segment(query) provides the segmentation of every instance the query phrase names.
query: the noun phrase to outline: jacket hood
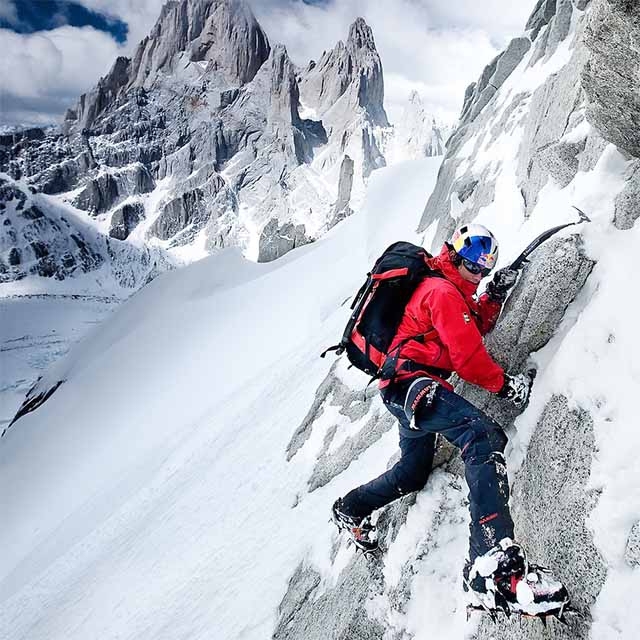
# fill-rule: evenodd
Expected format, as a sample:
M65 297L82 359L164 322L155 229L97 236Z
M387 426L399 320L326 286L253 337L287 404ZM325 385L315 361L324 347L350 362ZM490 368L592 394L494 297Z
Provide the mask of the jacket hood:
M446 243L443 246L439 255L427 261L430 268L440 271L445 277L448 280L458 288L466 299L472 299L476 292L478 285L472 282L465 280L459 272L457 267L453 264L449 255L450 250Z

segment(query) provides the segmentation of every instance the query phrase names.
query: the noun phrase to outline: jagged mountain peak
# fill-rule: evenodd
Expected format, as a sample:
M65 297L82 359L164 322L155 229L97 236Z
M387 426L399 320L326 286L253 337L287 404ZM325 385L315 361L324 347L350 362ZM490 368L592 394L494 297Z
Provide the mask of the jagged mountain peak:
M165 4L149 35L142 40L131 58L118 57L108 74L100 80L94 90L81 96L76 110L69 110L65 118L65 131L78 133L92 126L96 118L107 109L122 92L136 88L148 89L169 82L176 76L194 77L206 74L208 81L224 88L241 86L251 81L270 53L269 41L250 8L243 0L176 0Z
M387 143L384 152L386 160L392 164L418 158L439 156L444 153L446 141L452 129L449 125L437 121L436 117L426 108L423 100L418 91L414 90L410 93L399 121L393 124L393 134Z
M307 105L312 106L320 116L335 108L336 104L344 95L353 109L361 108L365 110L372 124L385 127L389 125L384 106L384 87L382 65L375 43L372 31L363 18L357 18L350 27L347 42L339 41L333 49L324 52L317 64L310 64L301 77L300 90L303 102Z
M173 56L178 53L187 52L191 61L204 61L216 58L225 53L227 45L245 46L245 39L255 46L253 51L262 56L258 66L245 64L246 68L239 69L239 78L243 83L250 80L269 53L269 45L268 40L248 5L242 0L175 0L164 5L158 18L149 35L142 40L133 57L135 73L131 80L132 85L142 85L159 70L172 70ZM239 59L237 65L251 61Z
M359 49L376 49L372 30L370 27L362 17L358 17L350 26L347 42L354 45Z

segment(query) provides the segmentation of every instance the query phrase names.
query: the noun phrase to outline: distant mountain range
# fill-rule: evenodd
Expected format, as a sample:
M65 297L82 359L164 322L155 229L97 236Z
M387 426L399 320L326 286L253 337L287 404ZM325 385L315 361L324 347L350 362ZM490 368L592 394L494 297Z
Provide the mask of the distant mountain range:
M61 128L14 130L0 135L0 163L4 224L0 229L0 281L11 281L32 274L62 278L119 260L122 245L127 245L126 261L139 260L134 287L153 276L154 269L189 262L226 247L238 245L249 258L266 262L317 238L362 205L367 178L376 168L404 159L442 154L448 131L425 112L417 94L412 95L401 123L394 130L385 115L383 70L370 27L360 18L352 24L347 38L302 69L292 63L283 45L272 45L248 6L239 0L182 0L166 4L150 34L139 44L132 58L118 57L109 73L67 113ZM36 198L39 215L36 223L19 203ZM64 218L75 230L73 236L59 220L64 210ZM75 235L87 250L79 258Z

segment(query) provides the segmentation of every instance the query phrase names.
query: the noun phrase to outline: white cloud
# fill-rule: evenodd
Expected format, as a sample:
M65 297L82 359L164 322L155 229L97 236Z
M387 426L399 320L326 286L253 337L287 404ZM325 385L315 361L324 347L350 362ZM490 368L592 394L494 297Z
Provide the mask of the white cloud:
M129 28L127 41L121 46L107 33L88 27L79 28L67 26L34 34L18 34L8 30L0 30L0 49L3 53L3 75L0 79L0 124L45 124L61 120L66 108L73 106L81 94L91 90L112 65L118 55L131 55L140 40L147 35L157 19L165 0L76 0L87 8L126 22ZM0 15L14 24L17 19L15 7L9 0L0 0Z
M495 44L500 47L504 46L509 38L523 31L527 20L535 5L535 0L516 1L494 0L432 0L424 2L429 6L434 23L439 27L450 28L452 24L461 27L468 27L481 30L489 34Z
M0 109L2 113L2 123L34 123L51 122L53 113L62 115L65 108L73 106L80 94L90 90L96 83L98 78L108 71L120 51L115 41L106 34L89 27L77 28L66 26L50 31L24 35L0 29L0 48L4 53L4 68L7 72L2 79L2 90L0 96Z
M130 55L141 40L147 35L155 23L166 0L75 0L80 4L94 11L113 18L118 18L127 24L129 29L127 40L123 47Z

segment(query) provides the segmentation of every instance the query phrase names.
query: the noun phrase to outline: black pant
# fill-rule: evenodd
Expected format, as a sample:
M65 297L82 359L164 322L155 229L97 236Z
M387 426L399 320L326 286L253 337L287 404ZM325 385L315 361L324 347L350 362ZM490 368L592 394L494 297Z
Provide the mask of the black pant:
M505 460L503 454L507 439L501 427L483 412L460 396L440 386L436 390L431 404L421 403L415 409L414 422L410 424L410 416L405 411L405 401L409 387L413 381L390 385L383 393L383 400L387 408L399 421L401 458L392 468L370 482L351 491L343 499L343 510L351 516L363 517L408 493L422 489L425 485L432 467L436 434L440 434L461 450L469 492L471 520L470 529L470 560L485 553L504 537L513 538L513 524L508 507L509 489ZM425 378L424 386L432 383Z

